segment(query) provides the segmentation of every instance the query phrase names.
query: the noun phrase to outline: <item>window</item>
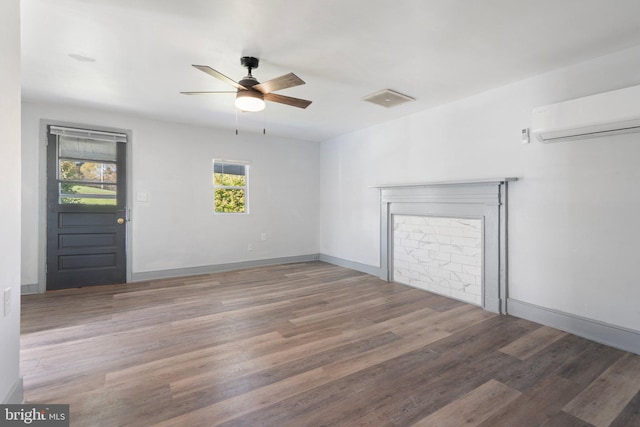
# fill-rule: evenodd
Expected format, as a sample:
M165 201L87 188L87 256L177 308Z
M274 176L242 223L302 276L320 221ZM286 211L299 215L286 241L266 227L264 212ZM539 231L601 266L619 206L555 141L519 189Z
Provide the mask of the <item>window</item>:
M117 186L118 182L117 175L116 159L117 141L99 141L83 138L64 136L59 136L57 157L58 199L58 204L111 205L117 205Z
M218 160L213 160L213 179L215 206L214 213L248 213L248 173L249 165L245 162L238 162Z

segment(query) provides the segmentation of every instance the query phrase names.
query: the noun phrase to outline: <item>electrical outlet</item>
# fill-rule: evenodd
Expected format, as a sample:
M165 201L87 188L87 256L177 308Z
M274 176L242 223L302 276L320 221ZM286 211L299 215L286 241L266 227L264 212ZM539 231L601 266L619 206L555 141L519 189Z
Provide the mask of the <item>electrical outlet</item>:
M261 233L261 239L262 241L266 241L267 239L267 233Z
M4 302L4 307L3 314L5 317L9 315L11 311L11 287L4 289L4 294L3 298Z
M247 247L247 251L251 251L253 250L253 246L250 242Z

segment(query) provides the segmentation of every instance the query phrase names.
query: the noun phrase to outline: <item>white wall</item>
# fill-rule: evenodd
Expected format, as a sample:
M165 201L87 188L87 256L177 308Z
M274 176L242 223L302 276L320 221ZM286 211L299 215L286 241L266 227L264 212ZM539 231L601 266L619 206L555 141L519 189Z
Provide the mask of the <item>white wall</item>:
M24 102L22 126L24 164L23 183L25 190L23 196L23 285L38 283L38 263L43 263L42 242L38 235L43 233L43 202L42 189L45 184L44 147L40 137L40 119L44 119L132 130L130 183L133 195L130 234L132 241L132 274L248 261L318 254L318 207L319 145L315 143L241 132L238 137L232 132L152 120L123 114L52 104ZM212 158L250 161L249 215L213 215ZM137 193L147 193L148 202L137 202ZM267 241L261 241L261 233L267 233ZM253 251L247 250L249 244L253 245Z
M320 253L370 266L379 266L379 191L368 187L378 184L421 182L517 176L522 180L509 185L509 275L510 297L528 303L640 331L640 281L638 277L640 230L640 192L637 187L640 182L640 134L543 145L537 142L520 145L520 130L530 126L531 111L534 107L640 83L640 46L628 50L515 83L444 106L333 139L321 144L321 178Z
M20 403L22 396L19 374L20 289L20 207L21 177L20 128L20 31L19 0L5 0L0 3L0 57L2 61L0 68L0 127L3 133L0 143L0 149L2 153L2 166L0 170L0 239L1 243L0 248L0 403ZM11 288L11 305L9 314L5 315L3 308L3 290Z

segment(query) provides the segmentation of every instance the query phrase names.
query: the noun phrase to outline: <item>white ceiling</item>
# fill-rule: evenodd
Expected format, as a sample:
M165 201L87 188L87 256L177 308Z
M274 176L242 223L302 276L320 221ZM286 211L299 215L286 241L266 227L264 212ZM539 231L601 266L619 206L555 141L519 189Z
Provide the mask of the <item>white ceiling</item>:
M191 67L191 63L207 65L238 81L247 73L238 60L243 56L258 56L262 61L254 74L261 82L294 71L307 85L283 90L279 94L314 100L306 110L268 102L266 113L239 113L240 129L261 132L264 121L269 134L319 141L432 107L563 66L640 44L640 0L175 0L22 0L22 73L24 98L119 111L173 121L235 130L233 95L183 96L179 91L230 89L224 83ZM362 96L387 88L415 97L418 101L388 109L361 101ZM71 56L96 59L92 62L75 59Z

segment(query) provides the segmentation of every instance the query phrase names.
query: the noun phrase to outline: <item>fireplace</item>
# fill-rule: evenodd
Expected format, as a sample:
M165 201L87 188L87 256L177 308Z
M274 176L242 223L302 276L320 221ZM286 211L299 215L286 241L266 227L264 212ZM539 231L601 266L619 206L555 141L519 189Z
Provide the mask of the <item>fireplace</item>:
M477 305L495 313L506 313L507 277L507 183L515 178L380 186L381 214L381 277L386 280L394 281Z

